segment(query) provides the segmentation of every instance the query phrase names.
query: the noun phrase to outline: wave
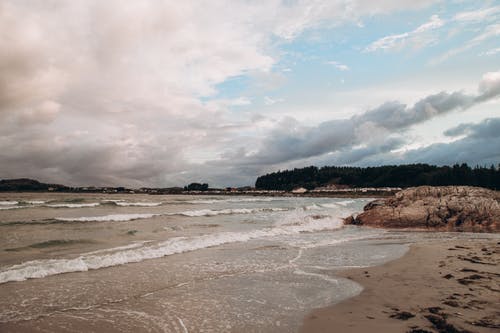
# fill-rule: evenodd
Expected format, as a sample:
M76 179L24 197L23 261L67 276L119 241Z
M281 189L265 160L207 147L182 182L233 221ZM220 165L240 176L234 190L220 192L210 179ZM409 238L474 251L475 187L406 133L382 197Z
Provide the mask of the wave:
M0 206L5 206L16 205L20 202L16 201L12 201L8 200L10 201L0 201Z
M17 209L24 208L26 207L20 206L0 206L0 210L6 210Z
M23 201L26 203L32 205L39 205L47 203L45 202L47 201L39 200L26 200L28 201Z
M318 210L322 208L322 205L313 204L308 206L303 207L304 210Z
M344 207L345 207L356 202L353 200L345 200L343 201L339 201L330 203L326 203L320 204L321 207L328 208L339 208L339 206Z
M151 218L156 216L160 216L162 214L113 214L111 215L100 216L88 217L67 217L69 218L58 217L54 219L58 221L73 222L105 222L110 221L119 222Z
M195 217L212 216L223 215L244 214L248 214L260 212L269 212L286 211L289 209L283 208L260 208L250 209L243 208L239 209L234 209L212 210L207 209L201 210L184 211L180 212L159 214L161 213L139 214L117 214L101 216L79 217L58 217L54 220L69 222L100 222L113 221L118 222L149 218L159 216L182 216Z
M345 201L340 201L336 202L337 205L346 206L350 204L351 204L356 202L353 200L343 200Z
M44 204L47 201L37 200L27 200L25 201L0 201L0 210L6 210L24 208L36 207Z
M45 205L46 207L55 208L79 208L92 207L96 207L100 205L101 204L97 202L95 203L67 203L53 204L49 204Z
M127 245L110 248L102 249L89 252L82 254L85 255L93 255L97 254L104 253L116 252L122 250L127 250L137 248L142 246L147 243L148 243L152 242L147 240L145 241L138 241Z
M117 201L114 203L118 206L129 206L148 207L153 207L162 205L162 202L125 202Z
M300 224L283 225L246 232L222 232L193 237L175 237L159 243L138 248L128 249L108 254L98 255L84 255L71 259L50 259L29 261L21 264L8 267L0 272L0 283L15 281L21 281L33 278L42 278L48 276L65 273L85 271L115 266L168 256L175 254L193 251L235 242L245 242L255 239L267 238L276 236L291 235L300 233L339 229L343 226L342 219L329 217L320 219L305 217Z
M266 197L262 198L240 198L218 199L201 199L195 200L181 201L185 203L200 204L204 204L225 203L231 203L258 202L268 202L281 200L283 199L277 198L273 198Z
M167 214L170 215L180 215L192 217L211 216L223 215L244 214L250 214L260 212L270 212L287 211L287 208L241 208L237 209L231 209L213 210L207 209L187 211L177 213Z

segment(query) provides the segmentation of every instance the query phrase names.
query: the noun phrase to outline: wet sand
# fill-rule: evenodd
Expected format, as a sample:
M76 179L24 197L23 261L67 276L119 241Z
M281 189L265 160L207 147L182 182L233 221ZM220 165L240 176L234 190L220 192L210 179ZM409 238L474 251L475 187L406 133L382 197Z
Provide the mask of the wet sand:
M329 307L315 310L306 317L300 330L302 332L411 332L415 333L436 332L498 332L500 328L500 242L493 240L461 240L457 241L416 243L405 256L382 266L349 270L338 274L358 282L365 288L360 295Z

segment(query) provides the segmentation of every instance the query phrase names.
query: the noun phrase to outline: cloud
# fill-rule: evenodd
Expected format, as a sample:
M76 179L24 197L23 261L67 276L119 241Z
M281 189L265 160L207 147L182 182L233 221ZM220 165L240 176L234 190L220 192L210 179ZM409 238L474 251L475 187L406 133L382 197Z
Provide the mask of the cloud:
M482 32L463 44L462 46L452 49L448 51L436 58L431 61L430 64L435 65L439 64L449 59L474 47L487 40L500 35L500 24L490 24L484 28Z
M437 15L432 15L428 22L424 23L410 32L408 32L386 36L379 39L373 42L365 48L364 52L374 52L380 50L399 50L406 46L410 46L416 48L434 43L436 40L435 36L428 33L443 26L446 23Z
M248 154L240 159L241 163L256 165L277 164L320 156L331 153L341 153L346 156L361 152L364 157L368 157L367 152L377 152L381 147L386 146L393 150L399 148L405 142L399 135L412 126L427 121L437 116L457 110L463 110L496 97L500 95L500 72L492 72L484 75L479 85L479 92L475 95L469 95L462 92L442 92L425 97L418 101L412 106L408 106L402 103L394 101L385 103L373 109L347 119L326 121L316 126L304 126L292 118L284 118L263 141L260 149L252 154ZM359 151L358 146L364 147Z
M498 96L500 93L500 71L495 72L489 72L484 74L479 84L479 91L482 93L476 97L476 101L485 101L494 97Z
M267 105L274 105L274 104L283 102L285 100L282 98L272 98L268 96L265 96L264 99L264 104Z
M498 48L490 49L490 50L480 53L479 56L490 56L500 53L500 47Z
M500 12L500 6L493 6L495 7L484 8L471 11L468 11L457 13L453 18L454 21L463 22L483 22L486 20L490 20L495 18Z
M332 65L336 68L341 71L347 71L351 69L346 65L341 63L340 63L336 61L329 61L325 63L331 65Z
M245 92L235 98L222 96L220 85L236 78L251 78L251 86L266 96L276 94L276 89L287 77L277 69L282 45L311 29L336 26L347 22L358 23L362 17L391 13L428 6L436 1L389 0L385 1L304 0L292 1L273 0L262 2L231 0L187 2L146 0L142 1L26 1L4 0L0 4L0 41L0 173L2 178L27 177L73 185L92 185L161 186L185 184L196 179L216 185L248 184L260 171L282 162L296 163L300 159L323 158L325 153L343 155L345 161L363 160L374 154L381 154L403 144L405 139L396 132L440 114L468 107L497 95L497 79L494 73L484 78L481 95L470 96L460 92L435 94L410 107L396 102L389 102L362 115L343 120L330 120L316 126L305 126L291 118L275 119L269 114L259 116L250 110L253 101L261 99ZM395 44L409 43L438 29L442 19L436 16L410 33L403 41L396 38ZM263 103L273 104L282 100L269 96ZM347 65L334 63L339 70L347 69ZM371 133L379 133L374 139Z
M450 143L438 143L422 148L409 151L398 158L392 157L392 162L397 163L403 161L407 163L418 162L423 162L441 165L449 165L457 163L468 163L472 165L486 165L497 164L500 160L500 152L498 148L500 145L500 118L489 118L477 124L463 124L458 126L453 129L446 131L446 134L451 136L460 135L466 135L462 138ZM385 158L391 159L389 156Z
M461 124L448 130L444 132L445 135L453 137L466 135L470 138L481 138L483 139L500 137L500 118L489 118L484 120L480 123L476 124L471 123Z

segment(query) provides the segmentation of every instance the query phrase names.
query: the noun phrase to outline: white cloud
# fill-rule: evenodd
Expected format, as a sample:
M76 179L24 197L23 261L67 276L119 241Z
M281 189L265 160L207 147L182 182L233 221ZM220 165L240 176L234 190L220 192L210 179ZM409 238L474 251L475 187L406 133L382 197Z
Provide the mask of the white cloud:
M500 6L495 6L493 7L480 9L472 11L461 12L454 15L453 20L461 22L484 22L484 20L494 19L500 12Z
M498 48L490 49L490 50L480 53L479 56L490 56L500 53L500 47Z
M264 99L264 104L267 105L273 105L277 103L284 102L284 99L282 98L272 98L268 96L265 96Z
M430 61L430 65L435 65L443 62L447 60L452 57L464 52L474 47L487 40L500 35L500 24L493 24L486 26L482 32L472 39L468 41L461 46L450 50L446 52L438 57Z
M432 15L429 21L421 25L412 31L403 33L386 36L373 42L365 48L365 52L373 52L379 50L397 50L407 46L416 47L420 47L434 43L437 38L433 35L428 33L443 26L446 23L436 15Z
M332 65L336 68L341 71L347 71L351 69L347 66L347 65L340 63L336 61L328 61L327 64Z

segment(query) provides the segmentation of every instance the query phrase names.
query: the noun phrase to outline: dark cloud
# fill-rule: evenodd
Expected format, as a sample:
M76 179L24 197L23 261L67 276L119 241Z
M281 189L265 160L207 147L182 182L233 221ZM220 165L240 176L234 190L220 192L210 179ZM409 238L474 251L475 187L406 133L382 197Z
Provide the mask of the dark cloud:
M454 137L463 135L467 135L474 138L496 138L500 136L500 118L489 118L491 119L486 119L480 123L476 124L461 124L444 132L446 136Z
M410 107L404 104L397 102L389 102L382 105L375 109L368 111L362 115L353 117L352 121L356 123L372 122L387 129L395 130L399 130L415 124L420 123L438 115L443 114L458 109L465 109L473 105L474 101L474 97L458 92L450 93L442 92L427 97L418 101L414 106Z
M442 92L425 97L411 106L395 101L385 103L360 115L356 115L348 119L328 121L313 127L300 126L295 120L288 118L282 121L272 133L265 139L261 148L257 153L250 155L243 159L244 163L257 164L278 164L293 160L308 158L334 152L342 152L348 156L352 152L358 151L357 145L361 145L369 147L382 147L387 142L394 140L394 136L412 126L429 120L437 116L457 110L463 110L493 98L499 95L500 78L493 76L484 78L480 85L480 93L476 95L468 95L461 92L446 93ZM391 144L392 149L396 149L397 145ZM378 151L367 149L374 153Z
M491 119L487 119L478 124L469 124L458 126L467 130L460 133L468 135L459 140L449 143L444 143L434 144L427 147L410 151L402 156L398 161L413 162L423 162L441 165L447 165L466 162L472 165L487 165L500 163L500 118L495 118Z

